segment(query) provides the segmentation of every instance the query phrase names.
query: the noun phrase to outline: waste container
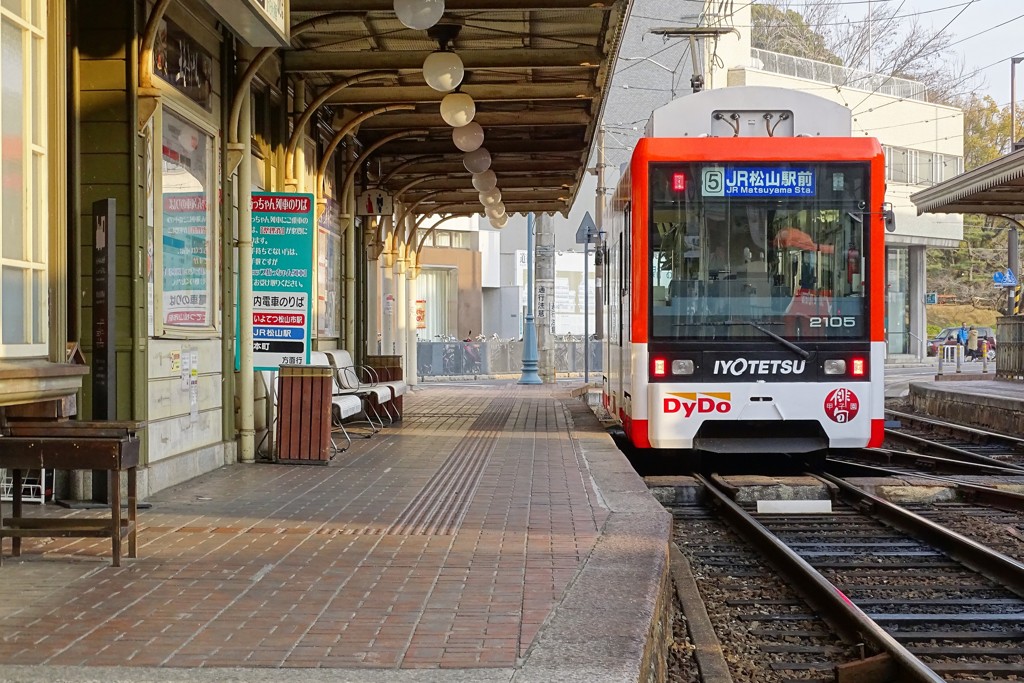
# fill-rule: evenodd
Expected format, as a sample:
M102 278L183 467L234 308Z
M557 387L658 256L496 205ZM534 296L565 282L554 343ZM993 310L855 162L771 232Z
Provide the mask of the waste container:
M331 429L331 404L332 370L329 366L295 365L280 365L278 393L278 415L276 433L278 447L277 462L296 464L327 464L332 456Z

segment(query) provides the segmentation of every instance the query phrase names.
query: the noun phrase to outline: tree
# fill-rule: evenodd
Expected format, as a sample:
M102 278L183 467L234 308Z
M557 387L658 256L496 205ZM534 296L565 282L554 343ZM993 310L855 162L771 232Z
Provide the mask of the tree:
M810 28L801 14L793 10L780 8L771 5L755 4L752 8L753 23L752 36L752 47L839 65L843 65L841 59L826 47L824 37Z
M1007 154L1011 147L1009 106L1000 107L990 95L979 97L974 93L961 100L958 104L964 111L964 170L971 170Z

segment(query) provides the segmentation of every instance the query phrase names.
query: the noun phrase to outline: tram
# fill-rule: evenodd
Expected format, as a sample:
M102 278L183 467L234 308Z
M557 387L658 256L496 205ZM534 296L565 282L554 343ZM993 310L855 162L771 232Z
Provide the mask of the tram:
M879 446L883 441L885 256L884 237L893 215L885 201L885 165L878 140L852 136L850 110L816 95L777 88L745 86L706 91L680 98L655 111L605 208L603 403L635 448L741 454L820 453L828 449Z

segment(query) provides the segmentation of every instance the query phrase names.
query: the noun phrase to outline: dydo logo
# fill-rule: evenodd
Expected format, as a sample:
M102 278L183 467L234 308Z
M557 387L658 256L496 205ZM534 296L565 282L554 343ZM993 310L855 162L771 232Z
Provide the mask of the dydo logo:
M698 392L673 392L663 399L663 409L666 414L683 412L684 417L688 418L695 414L729 413L731 409L731 393L727 392L708 393Z

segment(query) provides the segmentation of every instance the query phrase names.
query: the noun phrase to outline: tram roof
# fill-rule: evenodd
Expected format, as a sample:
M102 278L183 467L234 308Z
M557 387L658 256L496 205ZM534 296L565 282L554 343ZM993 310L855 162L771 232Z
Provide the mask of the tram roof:
M1024 213L1024 150L1019 150L909 196L917 208L918 213L978 213L991 215L1009 213Z
M467 74L460 91L472 96L478 109L474 120L481 124L507 212L568 212L583 177L611 79L611 67L619 47L630 0L447 0L445 14L438 26L450 26L450 48L461 57ZM403 137L384 144L372 158L382 177L404 164L389 180L386 189L396 190L425 175L432 176L402 195L409 204L429 196L417 209L421 214L445 206L443 213L482 213L482 207L463 163L463 155L452 142L452 129L439 115L439 103L445 94L427 87L421 70L425 58L439 47L437 30L408 30L396 17L392 0L290 0L291 26L319 18L323 25L294 35L283 55L283 71L303 78L316 94L339 81L369 71L390 71L387 76L349 85L327 99L334 108L335 129L360 114L389 105L414 105L414 110L390 111L365 120L358 128L358 141L366 147L403 130L423 130L417 137Z

